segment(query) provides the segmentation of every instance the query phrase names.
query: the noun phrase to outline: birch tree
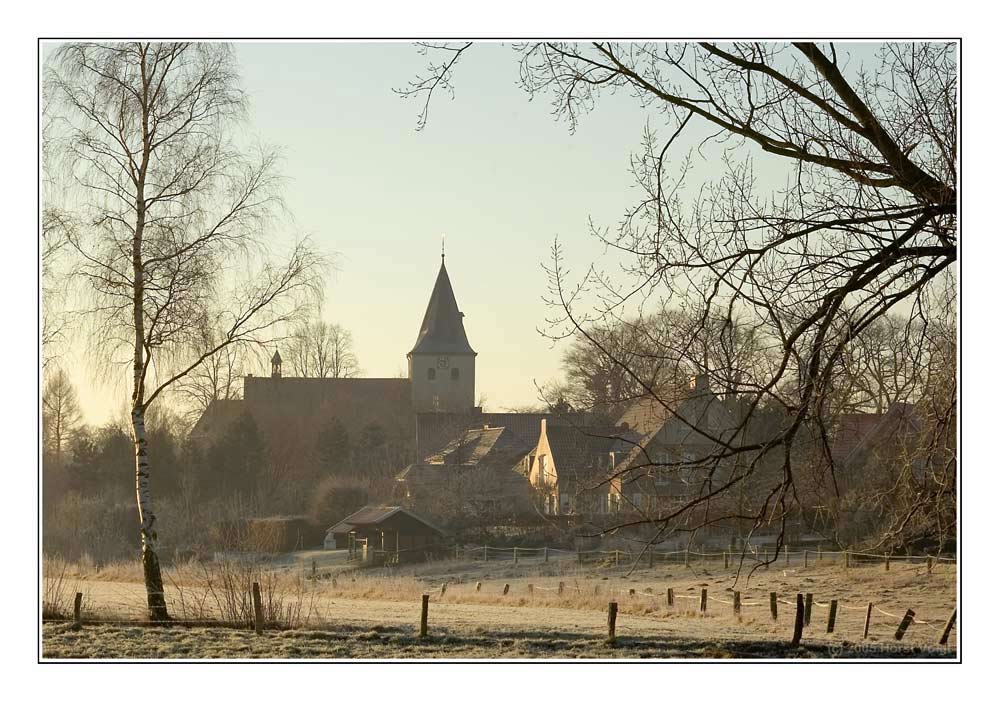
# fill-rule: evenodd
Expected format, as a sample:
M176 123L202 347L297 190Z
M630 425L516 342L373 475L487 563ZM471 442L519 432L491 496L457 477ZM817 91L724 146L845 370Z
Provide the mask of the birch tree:
M80 215L68 241L79 260L78 271L91 303L86 309L94 331L93 346L111 373L129 368L129 402L142 561L150 619L169 619L157 551L157 523L150 489L155 467L147 439L146 416L150 406L181 380L230 347L268 342L313 302L324 261L305 241L290 242L282 254L273 235L281 202L274 150L240 148L236 130L245 118L246 98L240 87L233 50L223 43L75 43L60 46L47 63L44 90L60 116L59 143L75 197L65 208ZM220 329L218 336L205 337L203 329Z

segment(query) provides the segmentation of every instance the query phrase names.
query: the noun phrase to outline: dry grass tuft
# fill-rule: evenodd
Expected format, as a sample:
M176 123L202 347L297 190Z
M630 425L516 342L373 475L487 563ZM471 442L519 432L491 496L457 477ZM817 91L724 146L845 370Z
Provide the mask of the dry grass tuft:
M72 595L67 579L68 563L61 559L44 559L43 567L42 620L62 620L69 619L72 614Z

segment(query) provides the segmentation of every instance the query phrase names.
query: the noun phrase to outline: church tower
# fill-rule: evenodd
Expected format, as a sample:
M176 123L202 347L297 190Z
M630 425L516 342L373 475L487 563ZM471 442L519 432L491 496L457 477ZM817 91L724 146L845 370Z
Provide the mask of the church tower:
M413 408L415 412L437 412L470 413L475 403L475 351L471 348L464 328L463 315L459 310L446 268L442 251L440 268L415 345L408 355L408 372L411 383Z

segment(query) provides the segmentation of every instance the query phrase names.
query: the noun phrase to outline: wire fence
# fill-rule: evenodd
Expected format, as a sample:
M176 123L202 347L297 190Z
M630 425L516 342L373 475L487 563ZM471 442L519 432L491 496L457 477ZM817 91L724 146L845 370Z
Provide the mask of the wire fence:
M766 547L748 547L744 550L730 549L707 551L684 549L665 551L649 548L638 550L573 550L554 547L530 547L462 546L456 545L453 552L456 558L489 561L509 560L513 561L562 558L576 558L580 563L614 560L617 565L680 563L688 564L719 560L727 566L739 563L769 566L773 564L789 566L796 564L807 568L809 565L840 560L848 567L866 564L883 563L888 570L891 562L902 562L913 565L920 564L930 569L940 564L957 564L956 555L926 554L895 555L852 550L790 549L770 550Z

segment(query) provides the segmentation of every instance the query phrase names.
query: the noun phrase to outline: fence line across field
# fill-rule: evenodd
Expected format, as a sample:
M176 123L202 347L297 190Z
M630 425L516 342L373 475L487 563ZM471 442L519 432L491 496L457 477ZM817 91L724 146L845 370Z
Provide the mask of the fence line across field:
M646 549L636 551L617 549L613 550L593 549L570 550L555 547L501 546L481 545L477 546L458 546L456 552L474 556L489 553L518 555L541 554L575 556L592 556L597 555L627 557L638 559L645 557L659 558L678 555L694 556L699 558L750 557L752 560L774 562L795 557L804 557L809 555L824 556L846 556L868 559L872 561L899 560L908 561L914 564L924 562L929 558L935 562L957 563L957 557L930 554L893 555L849 550L829 550L817 549L783 550L772 551L765 547L748 547L744 549L735 548L731 550L715 551L701 551L690 549L677 549L669 551Z
M253 628L257 635L262 635L265 628L284 628L278 619L272 619L264 614L260 589L256 581L251 590L252 609L240 609L238 615L227 620L202 616L196 617L172 617L168 623L118 617L94 617L91 613L84 617L82 613L95 611L91 602L83 609L83 593L77 592L75 597L73 623L75 629L85 624L118 625L172 625L246 629ZM955 623L957 610L953 611L950 619L945 623L917 619L913 610L909 608L903 615L893 614L869 601L863 638L868 639L870 616L873 610L892 621L897 628L894 637L897 641L902 640L911 622L928 626L941 633L938 645L947 647L950 633ZM813 605L831 609L825 633L833 633L839 601L820 602L807 593L806 599L805 622L803 622L803 600L800 592L796 604L796 621L792 644L797 645L801 639L802 623L809 624L809 611ZM701 599L700 609L703 616L707 615L706 604L708 600L732 606L734 616L742 623L741 607L762 606L763 602L741 601L740 592L732 591L732 600L721 599L707 594L707 588L702 588L701 595L672 595L682 599ZM429 603L434 592L425 591L421 596L422 600L419 631L421 637L427 636ZM618 607L617 600L609 602L608 636L607 643L614 644ZM137 603L106 599L98 603L98 609L105 610L111 605L129 611L140 611ZM312 622L321 623L325 621L311 603L308 612L294 628L307 628ZM630 589L611 589L608 594L627 593L630 597L639 594L655 597L663 597L663 593L641 592ZM777 620L776 602L791 604L788 600L781 599L771 592L772 619ZM544 588L527 583L528 593L533 594L536 589L551 591L557 588ZM641 614L624 613L631 618L658 620ZM449 583L444 583L439 590L443 598ZM505 583L502 594L507 596L511 584ZM243 599L246 593L229 593ZM843 604L844 609L863 609ZM626 624L622 628L627 631L634 629ZM559 591L564 589L565 583L560 583ZM480 593L479 582L475 591ZM735 632L727 632L728 637Z
M610 588L607 594L618 593L630 596L641 596L650 598L663 599L669 597L667 592L648 592L631 588ZM837 599L837 607L842 610L859 611L867 609L867 605L851 605ZM531 583L527 583L528 595L538 591L549 592L558 592L560 588L548 588ZM897 622L906 616L902 615L888 612L873 604L873 610ZM707 594L707 600L726 605L732 605L732 599L723 599ZM912 623L939 627L947 622L922 621L913 617ZM741 600L740 607L746 607L765 606L766 602ZM814 606L825 609L829 608L833 601L823 602L819 600L813 599L809 602ZM701 599L701 595L687 595L675 593L671 595L675 599L690 599L697 600ZM795 607L797 603L781 598L776 598L776 602ZM565 586L564 590L583 591L579 586ZM461 587L472 583L443 583L449 586ZM440 593L443 598L444 592L437 588L433 590L426 590L427 594ZM505 587L504 594L509 594L509 584ZM600 593L595 592L595 597Z

